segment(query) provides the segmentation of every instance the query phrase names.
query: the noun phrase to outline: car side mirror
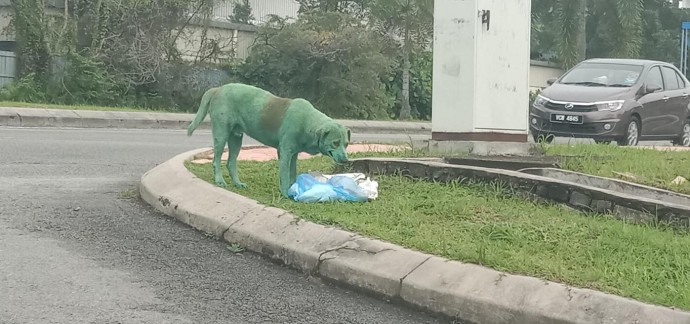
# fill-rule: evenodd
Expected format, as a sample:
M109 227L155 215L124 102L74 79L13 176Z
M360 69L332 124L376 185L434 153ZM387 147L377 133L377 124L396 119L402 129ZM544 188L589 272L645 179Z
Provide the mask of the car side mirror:
M661 86L660 86L656 84L647 84L645 87L645 93L647 94L654 93L660 90L661 90Z
M557 80L557 78L551 78L547 80L546 83L550 86L554 84Z

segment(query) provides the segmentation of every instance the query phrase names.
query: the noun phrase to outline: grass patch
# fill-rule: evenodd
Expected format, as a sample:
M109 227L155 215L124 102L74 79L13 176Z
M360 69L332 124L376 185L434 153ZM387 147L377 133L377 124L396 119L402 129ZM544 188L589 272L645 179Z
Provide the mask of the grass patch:
M102 106L80 105L60 105L54 104L32 103L24 102L4 101L0 101L0 106L4 107L27 108L61 109L68 110L81 110L104 111L112 111L135 112L175 112L175 111L160 109L135 108L129 107L106 107Z
M322 224L335 226L414 249L456 260L484 265L502 271L528 275L565 283L579 287L591 288L652 303L690 309L690 236L661 226L634 225L600 215L584 215L557 205L548 205L529 202L512 195L510 191L497 185L452 183L446 184L416 181L396 176L378 176L380 198L370 203L332 203L304 204L282 198L278 192L277 161L261 162L239 161L240 178L250 186L240 191L230 185L229 189L265 204L287 210L304 219ZM333 172L333 163L326 158L319 157L298 162L298 172L318 171ZM188 163L187 167L200 178L213 184L211 164L197 165ZM366 154L352 154L353 158L368 156L398 156L404 153L370 153Z
M616 178L687 194L690 194L690 181L680 185L671 184L678 175L690 180L690 151L659 151L654 149L622 147L610 145L595 145L582 144L578 145L554 145L546 146L547 155L571 156L575 157L563 159L562 167L569 170L605 177ZM626 174L634 175L635 179L619 175Z

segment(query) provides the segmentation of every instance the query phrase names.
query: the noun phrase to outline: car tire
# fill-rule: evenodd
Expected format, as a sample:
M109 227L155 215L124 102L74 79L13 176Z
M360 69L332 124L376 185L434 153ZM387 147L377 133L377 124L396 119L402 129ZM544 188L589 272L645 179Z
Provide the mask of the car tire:
M641 123L637 117L632 117L628 123L626 128L626 132L624 137L617 140L618 146L637 146L639 142L640 132L641 126L640 128Z
M681 133L678 138L673 140L673 144L679 146L690 147L690 119L686 119L685 123L684 121L683 127Z
M555 136L551 134L545 133L547 134L541 133L532 133L533 138L534 142L538 144L542 143L551 144L555 138Z

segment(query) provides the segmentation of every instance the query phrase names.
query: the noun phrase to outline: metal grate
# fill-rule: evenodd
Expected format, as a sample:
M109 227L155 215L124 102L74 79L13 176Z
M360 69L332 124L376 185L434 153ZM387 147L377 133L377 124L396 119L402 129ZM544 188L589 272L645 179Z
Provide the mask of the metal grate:
M16 58L14 52L0 51L0 88L9 83L13 82L16 76Z
M545 107L552 110L566 111L579 112L586 112L597 111L597 107L594 105L585 105L573 104L573 108L571 109L566 109L565 107L566 103L556 103L549 101L548 101L544 104L544 108Z

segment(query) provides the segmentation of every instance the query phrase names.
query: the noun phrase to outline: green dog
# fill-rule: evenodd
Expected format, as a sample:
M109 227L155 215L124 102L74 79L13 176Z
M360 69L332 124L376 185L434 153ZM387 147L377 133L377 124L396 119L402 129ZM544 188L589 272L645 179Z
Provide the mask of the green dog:
M279 161L279 185L281 194L287 198L288 189L296 181L296 167L298 154L304 152L314 155L320 153L331 158L337 163L344 163L348 161L346 149L350 141L351 131L333 120L313 107L307 100L282 98L262 89L244 84L233 83L210 89L204 93L196 116L189 126L187 133L189 137L209 113L211 118L214 156L213 167L215 182L220 187L227 187L221 171L221 158L226 142L228 147L227 169L235 186L244 189L247 185L241 182L237 173L237 160L241 147L244 133L263 144L277 149Z

